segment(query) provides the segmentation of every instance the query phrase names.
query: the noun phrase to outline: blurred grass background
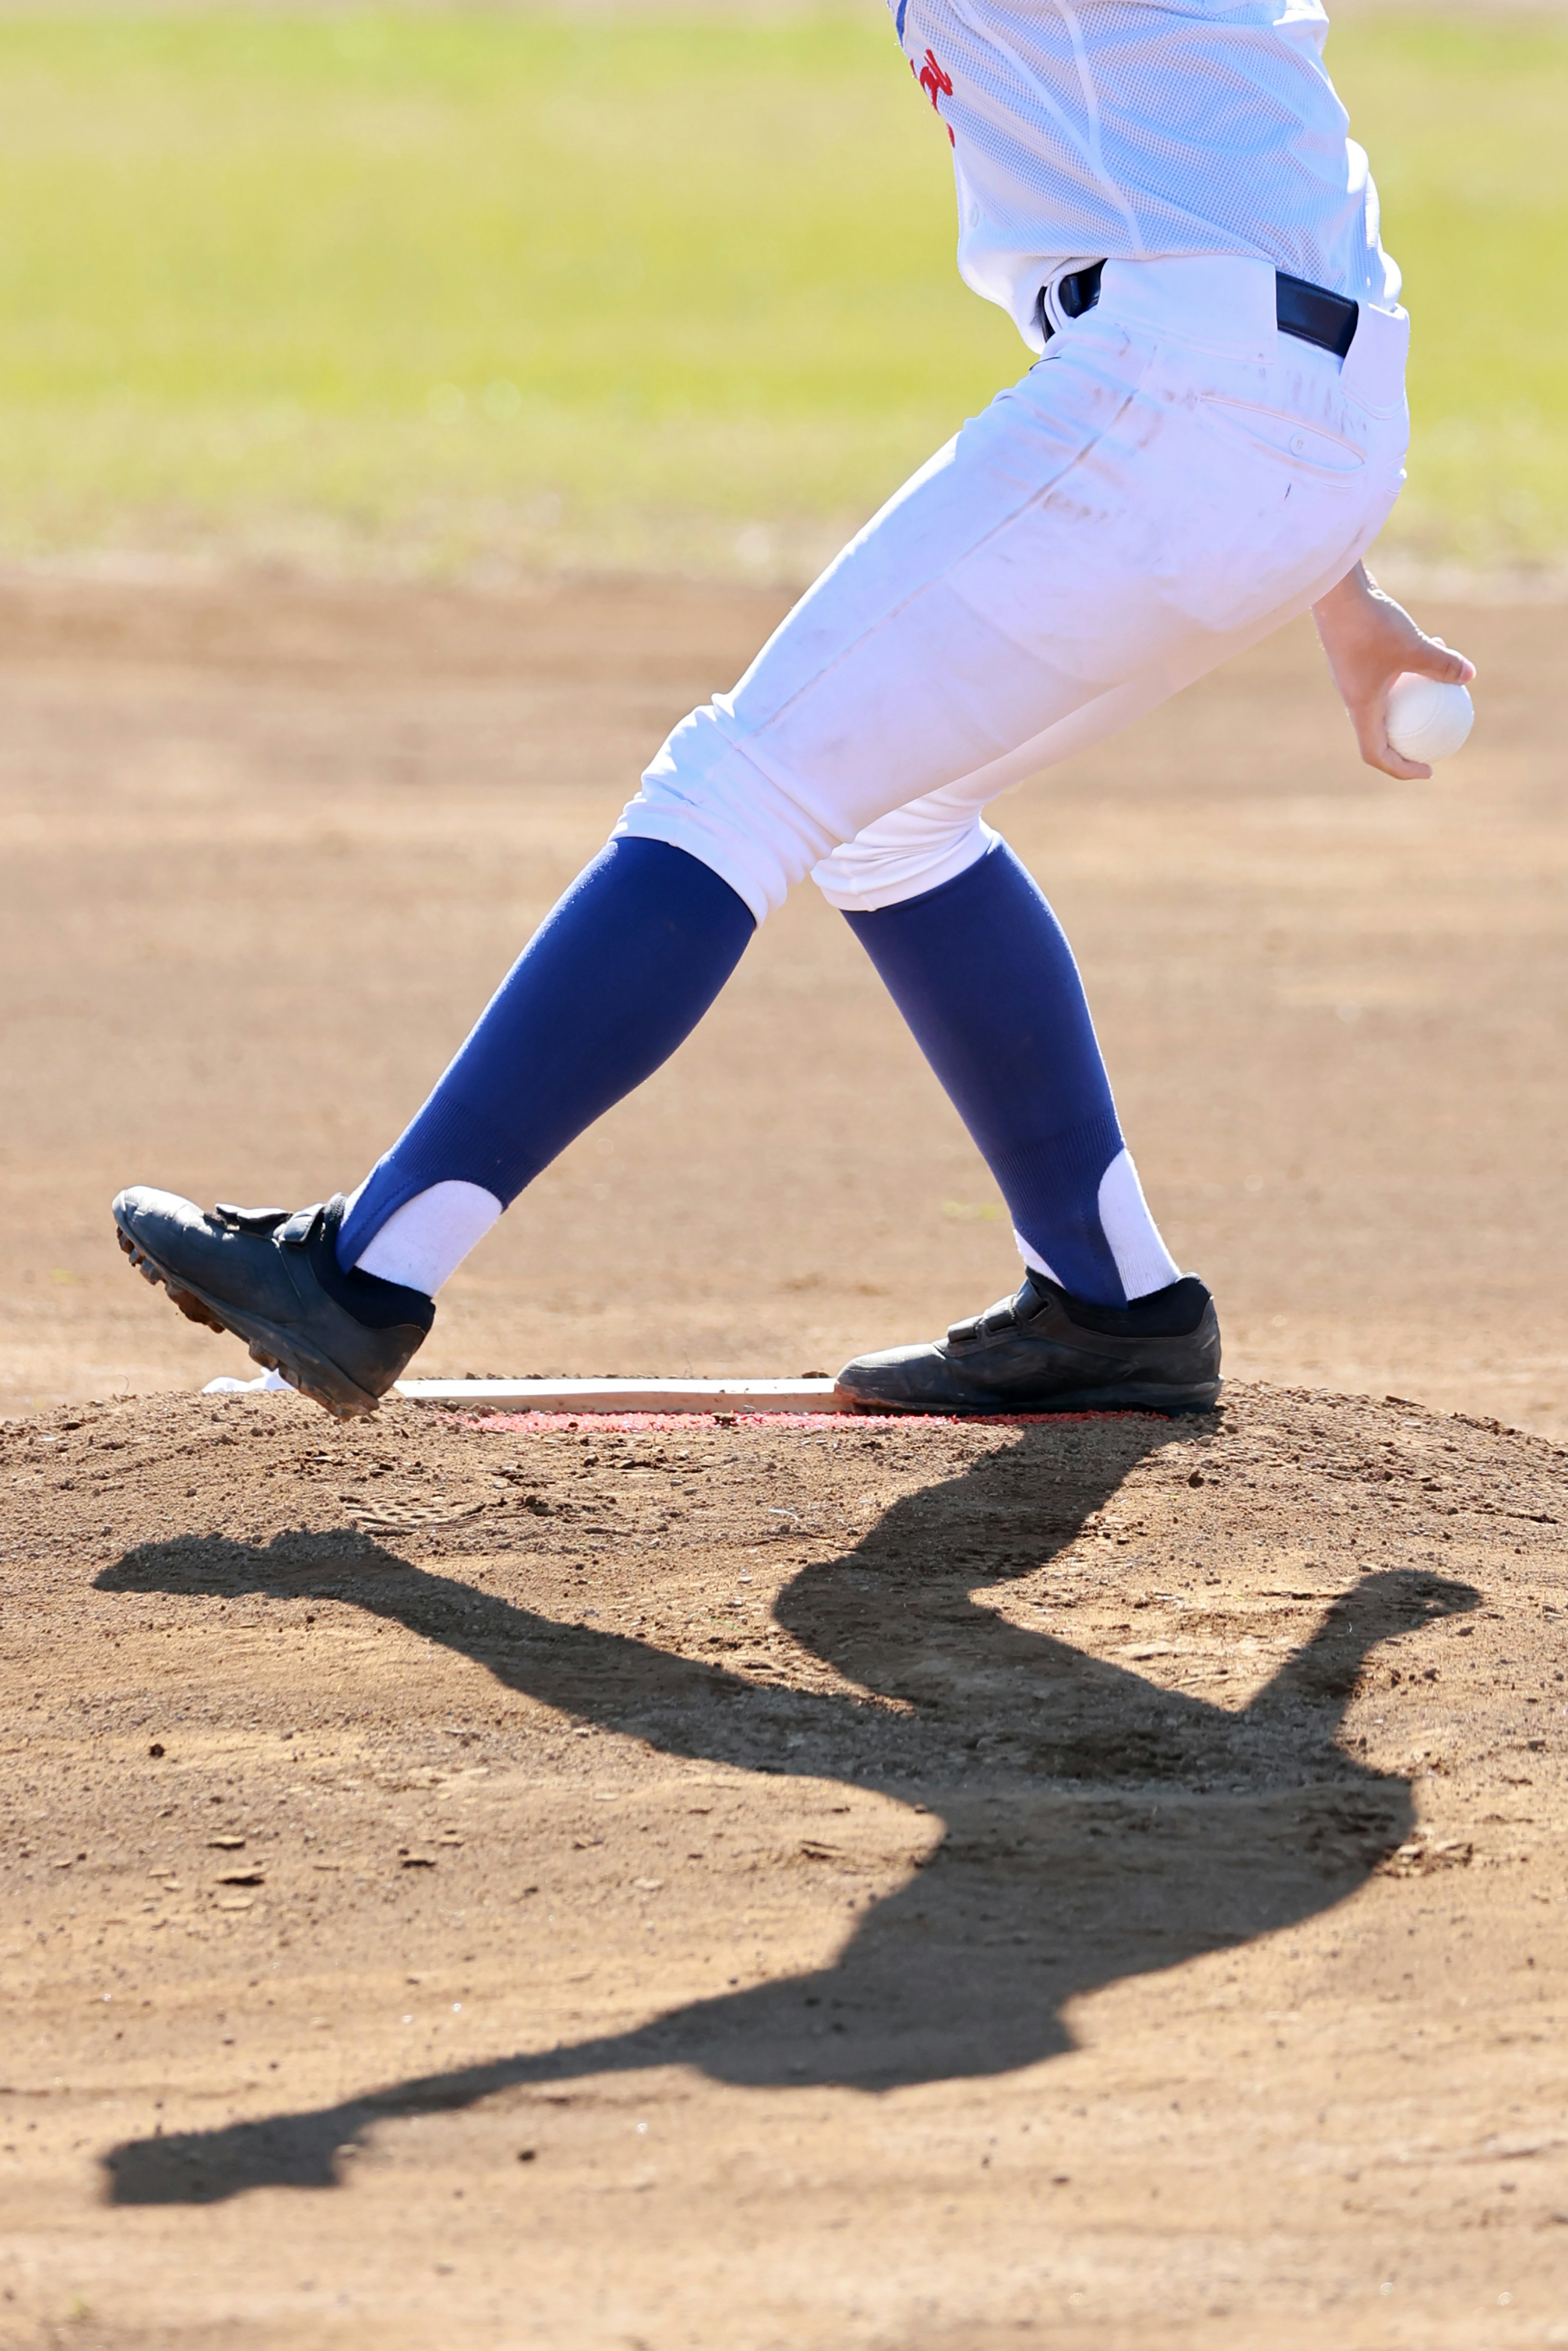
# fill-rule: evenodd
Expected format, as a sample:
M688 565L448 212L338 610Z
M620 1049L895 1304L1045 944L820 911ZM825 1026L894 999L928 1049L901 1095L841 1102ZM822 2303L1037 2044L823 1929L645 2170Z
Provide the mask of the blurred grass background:
M1009 321L958 285L947 145L909 82L876 0L857 11L777 19L221 9L0 16L0 557L204 550L432 572L559 562L802 574L1025 360ZM1562 266L1568 217L1568 25L1551 17L1370 12L1335 25L1329 59L1382 187L1385 240L1403 264L1417 330L1411 371L1417 442L1394 536L1413 553L1479 566L1556 560L1568 548L1568 313Z

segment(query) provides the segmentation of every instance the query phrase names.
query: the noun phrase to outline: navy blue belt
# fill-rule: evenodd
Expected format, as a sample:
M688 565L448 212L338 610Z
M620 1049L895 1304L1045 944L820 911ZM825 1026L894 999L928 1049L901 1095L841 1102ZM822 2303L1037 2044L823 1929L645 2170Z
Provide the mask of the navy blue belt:
M1343 359L1350 350L1359 322L1357 303L1282 272L1276 272L1276 316L1279 330L1327 350ZM1055 280L1055 298L1061 311L1068 318L1077 318L1098 304L1104 264L1102 260ZM1036 318L1047 341L1053 332L1041 289Z

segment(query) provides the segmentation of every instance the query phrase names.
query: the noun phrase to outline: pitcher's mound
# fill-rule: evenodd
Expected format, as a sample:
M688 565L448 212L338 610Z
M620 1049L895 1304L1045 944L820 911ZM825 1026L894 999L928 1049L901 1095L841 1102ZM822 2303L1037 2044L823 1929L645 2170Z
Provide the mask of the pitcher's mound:
M5 2271L0 2343L54 2340L76 2305L104 2344L650 2346L1482 2346L1566 2340L1568 2085L1563 2006L1563 1455L1541 1439L1401 1405L1253 1388L1188 1423L1132 1416L1058 1424L474 1421L406 1402L345 1430L288 1395L146 1400L68 1411L0 1430L6 1778L5 2238L27 2256Z

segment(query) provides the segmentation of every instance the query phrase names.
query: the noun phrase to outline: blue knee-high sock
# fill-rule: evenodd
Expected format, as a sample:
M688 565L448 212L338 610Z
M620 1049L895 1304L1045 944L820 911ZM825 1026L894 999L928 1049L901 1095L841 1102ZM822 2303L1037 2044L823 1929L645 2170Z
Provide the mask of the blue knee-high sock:
M728 978L756 928L753 914L731 887L696 858L663 842L632 838L612 841L576 881L532 938L419 1113L368 1177L339 1234L340 1264L350 1269L388 1218L409 1199L445 1179L480 1186L506 1205L584 1129L658 1068L693 1029Z
M924 895L875 912L847 917L999 1185L1019 1234L1071 1294L1099 1305L1124 1306L1127 1297L1098 1212L1100 1180L1124 1146L1107 1077L1077 967L1067 940L1043 893L1008 846L999 841L960 875Z

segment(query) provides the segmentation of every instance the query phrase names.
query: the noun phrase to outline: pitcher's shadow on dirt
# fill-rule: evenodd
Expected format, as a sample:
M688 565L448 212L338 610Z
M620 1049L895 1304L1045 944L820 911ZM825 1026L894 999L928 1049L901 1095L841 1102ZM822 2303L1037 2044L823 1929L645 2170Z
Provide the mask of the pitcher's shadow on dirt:
M115 2203L210 2202L258 2186L334 2187L340 2149L397 2114L461 2108L510 2087L680 2063L727 2082L780 2088L830 2084L862 2090L1019 2069L1071 2046L1061 2012L1075 1995L1252 1938L1343 1900L1408 1834L1413 1815L1408 1783L1360 1763L1335 1743L1344 1708L1369 1650L1386 1638L1475 1603L1472 1590L1418 1571L1367 1573L1245 1707L1231 1712L1002 1619L971 1595L1050 1562L1148 1450L1174 1440L1167 1423L1101 1423L1091 1446L1051 1426L1019 1429L960 1477L897 1502L851 1553L798 1573L779 1596L778 1621L856 1687L822 1694L766 1686L625 1636L552 1621L402 1560L355 1534L282 1535L266 1548L194 1536L139 1548L97 1580L105 1590L347 1600L467 1655L505 1686L665 1750L768 1772L836 1779L941 1814L947 1834L906 1885L862 1915L837 1959L819 1971L685 2005L632 2032L408 2079L329 2107L120 2145L103 2159Z

